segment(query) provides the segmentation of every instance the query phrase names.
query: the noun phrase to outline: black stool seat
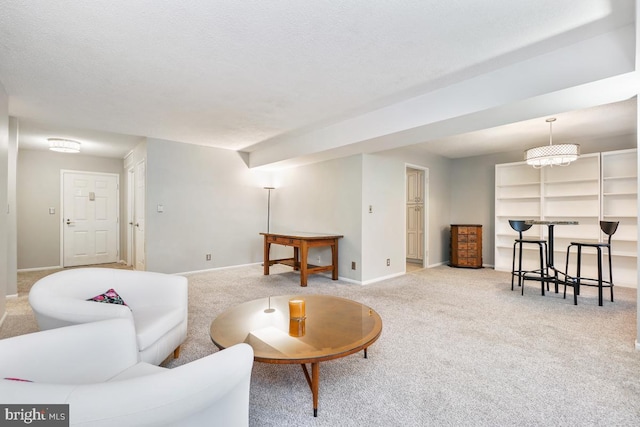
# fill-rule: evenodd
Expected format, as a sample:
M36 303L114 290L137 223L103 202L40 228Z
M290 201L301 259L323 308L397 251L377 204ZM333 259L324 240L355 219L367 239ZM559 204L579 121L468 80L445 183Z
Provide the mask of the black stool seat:
M610 288L610 298L612 303L614 301L613 292L613 286L611 252L611 237L617 230L620 221L600 221L600 230L608 236L607 242L585 242L575 241L571 242L567 248L567 253L565 269L566 273L566 277L564 281L564 298L566 298L566 287L569 286L573 287L574 293L574 305L577 305L577 297L580 293L580 285L598 287L598 300L599 306L603 306L603 288L607 287ZM592 248L596 249L597 263L597 278L590 278L581 275L582 259L582 248ZM572 247L577 247L577 253L576 276L569 275L569 266L570 252ZM607 250L609 269L609 280L603 280L603 274L602 261L603 249Z
M546 244L547 242L546 240L540 239L515 239L516 242L528 243L539 244Z
M544 281L548 274L546 263L547 255L547 241L542 239L527 239L523 238L523 232L528 230L533 226L530 224L526 224L524 220L509 220L510 227L517 232L519 237L514 240L511 277L511 289L514 290L514 279L518 276L518 284L521 288L522 296L524 292L524 280L538 280L542 281L542 293L544 296ZM522 271L522 263L523 245L532 244L537 246L539 250L539 268L534 270ZM518 249L518 267L516 270L516 246Z

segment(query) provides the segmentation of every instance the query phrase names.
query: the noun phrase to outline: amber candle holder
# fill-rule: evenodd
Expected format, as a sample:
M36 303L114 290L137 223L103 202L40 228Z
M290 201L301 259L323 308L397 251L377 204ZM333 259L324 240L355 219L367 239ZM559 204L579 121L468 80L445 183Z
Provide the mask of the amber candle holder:
M305 301L300 298L297 298L289 300L289 307L290 319L303 319L306 317L305 306Z
M289 325L289 335L293 337L301 337L305 335L306 330L306 318L290 318Z

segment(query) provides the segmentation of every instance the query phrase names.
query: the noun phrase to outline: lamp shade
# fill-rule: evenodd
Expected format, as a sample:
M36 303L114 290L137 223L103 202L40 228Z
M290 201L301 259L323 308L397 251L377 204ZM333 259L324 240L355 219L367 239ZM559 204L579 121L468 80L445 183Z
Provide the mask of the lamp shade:
M553 144L552 129L552 125L556 118L549 118L545 120L549 125L549 145L536 147L525 150L524 155L524 159L527 164L537 168L541 168L547 166L566 166L577 159L580 154L579 144Z
M580 147L576 144L557 144L553 145L548 145L532 148L525 151L525 159L528 165L538 168L546 166L552 166L556 165L561 166L565 166L578 158L580 154Z
M49 149L53 151L65 153L78 153L80 150L80 143L76 141L66 139L58 138L48 138L49 145Z

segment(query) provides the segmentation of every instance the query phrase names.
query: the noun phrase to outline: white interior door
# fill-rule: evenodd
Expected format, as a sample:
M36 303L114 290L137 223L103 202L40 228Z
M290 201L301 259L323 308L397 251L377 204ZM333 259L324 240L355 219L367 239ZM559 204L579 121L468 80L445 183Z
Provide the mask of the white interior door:
M407 239L406 258L413 260L423 260L423 242L424 238L423 231L423 217L422 206L417 205L413 206L407 206Z
M135 171L135 193L134 197L135 201L135 213L134 211L135 221L134 225L135 233L135 269L142 271L146 270L145 231L145 220L146 170L145 161L143 160L136 164Z
M107 174L71 171L62 171L62 208L63 212L62 237L62 267L118 262L118 228L119 191L118 186L119 176L115 174Z
M406 205L406 240L407 244L406 251L406 257L408 261L419 262L423 261L424 255L424 175L424 171L419 169L407 168L406 177L406 194L407 198Z

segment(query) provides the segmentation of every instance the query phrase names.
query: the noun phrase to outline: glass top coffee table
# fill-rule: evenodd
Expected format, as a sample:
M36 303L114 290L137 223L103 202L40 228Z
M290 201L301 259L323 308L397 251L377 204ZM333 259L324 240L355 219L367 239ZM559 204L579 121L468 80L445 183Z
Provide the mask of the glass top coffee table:
M364 349L364 357L367 358L367 348L377 340L382 330L382 320L378 313L370 307L347 299L326 295L289 295L264 298L243 303L224 312L213 321L210 328L210 335L214 344L221 349L243 342L251 345L254 351L254 361L276 364L301 364L304 374L312 392L314 416L318 415L319 363L344 357ZM291 299L304 299L306 317L294 320L289 317L289 303ZM307 368L306 363L311 364L311 376Z

